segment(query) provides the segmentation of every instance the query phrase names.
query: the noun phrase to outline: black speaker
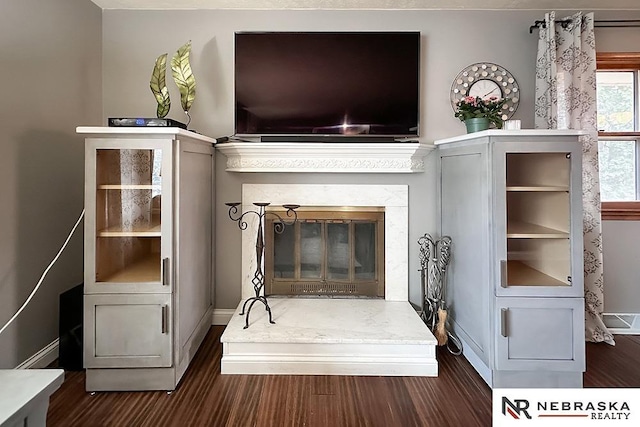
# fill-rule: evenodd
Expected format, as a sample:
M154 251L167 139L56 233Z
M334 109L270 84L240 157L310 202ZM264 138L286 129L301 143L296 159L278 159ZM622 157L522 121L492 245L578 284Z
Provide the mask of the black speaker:
M82 283L59 295L59 352L58 367L68 371L79 371L83 369L83 303L84 285Z

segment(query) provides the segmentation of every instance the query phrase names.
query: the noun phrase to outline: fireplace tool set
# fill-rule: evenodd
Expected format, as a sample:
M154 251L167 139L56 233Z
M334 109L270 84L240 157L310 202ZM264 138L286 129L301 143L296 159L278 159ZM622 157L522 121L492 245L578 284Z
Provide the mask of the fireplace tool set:
M245 325L243 329L247 329L249 325L249 314L254 304L259 301L264 304L265 308L268 313L269 322L273 324L271 309L264 293L264 279L265 279L263 262L265 246L264 243L264 219L266 215L271 215L277 218L279 222L274 222L274 231L279 234L283 233L286 226L293 225L297 220L297 212L294 210L300 207L299 205L288 204L283 206L286 210L286 217L293 217L290 221L285 221L281 216L274 212L264 210L271 203L257 202L253 203L257 210L250 210L238 215L238 206L242 203L238 202L232 203L225 203L229 208L229 218L237 223L240 230L246 230L248 225L244 218L247 215L253 214L257 216L258 222L256 241L256 269L252 280L255 296L250 296L244 303L240 315L246 315L245 320Z
M459 356L462 352L462 345L459 339L448 329L446 295L446 270L450 260L452 240L448 235L436 240L430 234L426 233L418 239L421 278L422 306L421 317L434 334L439 346L445 345L450 353Z

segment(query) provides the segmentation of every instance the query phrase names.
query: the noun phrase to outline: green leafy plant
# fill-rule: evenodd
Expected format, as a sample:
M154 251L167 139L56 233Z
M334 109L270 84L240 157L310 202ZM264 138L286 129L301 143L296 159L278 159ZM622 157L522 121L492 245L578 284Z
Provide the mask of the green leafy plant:
M191 48L191 40L177 50L171 61L172 74L175 82L179 89L181 96L181 105L183 110L190 120L189 111L194 100L195 96L196 81L191 68L189 60Z
M163 118L168 114L171 105L169 92L165 82L167 53L161 55L156 59L150 82L150 88L156 99L158 105L157 108L157 118Z
M475 118L487 118L498 129L502 128L503 122L502 117L502 108L506 101L506 98L489 97L486 100L479 97L467 96L456 102L455 117L459 118L463 122L468 119Z

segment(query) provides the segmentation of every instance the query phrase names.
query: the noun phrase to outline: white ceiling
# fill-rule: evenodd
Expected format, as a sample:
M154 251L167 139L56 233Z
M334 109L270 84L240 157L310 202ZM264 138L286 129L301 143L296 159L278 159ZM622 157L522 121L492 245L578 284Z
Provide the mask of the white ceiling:
M481 0L336 0L90 0L103 9L440 9L453 10L457 9L520 10L601 10L640 10L640 1L635 0Z

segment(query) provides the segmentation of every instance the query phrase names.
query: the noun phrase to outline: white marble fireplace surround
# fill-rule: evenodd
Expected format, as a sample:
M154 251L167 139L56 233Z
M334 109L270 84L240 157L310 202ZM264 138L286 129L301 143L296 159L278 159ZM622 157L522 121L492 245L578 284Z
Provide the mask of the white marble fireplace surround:
M276 207L286 204L297 204L303 206L323 207L332 206L384 207L385 217L385 301L408 301L408 185L375 185L273 184L243 184L242 189L242 212L255 208L252 202L269 202ZM258 223L256 215L247 216L248 230L242 233L242 298L246 299L254 294L252 281L256 266L255 240Z
M242 233L242 300L221 338L223 349L221 368L222 374L358 375L387 376L438 376L438 366L435 354L436 340L408 300L408 185L297 184L243 184L242 189L242 212L255 208L252 202L269 202L274 206L286 204L298 204L302 206L342 206L383 207L385 211L385 298L338 298L270 297L269 301L275 324L269 324L264 306L260 303L255 304L250 314L249 327L244 329L245 317L239 315L244 300L255 294L251 281L256 268L255 240L258 223L255 215L247 217L248 229Z

